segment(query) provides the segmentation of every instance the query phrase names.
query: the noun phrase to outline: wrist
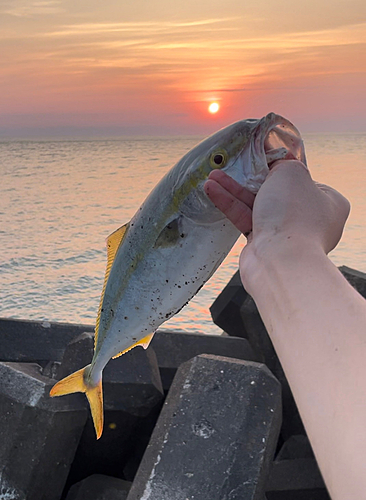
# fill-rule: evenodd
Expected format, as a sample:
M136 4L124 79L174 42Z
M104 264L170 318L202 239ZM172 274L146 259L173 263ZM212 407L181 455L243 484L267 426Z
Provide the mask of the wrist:
M275 289L277 282L284 280L288 276L292 280L307 267L311 268L316 261L328 259L322 247L310 238L297 235L288 237L281 235L266 236L266 237L260 235L252 240L245 248L240 259L240 266L241 278L246 289L253 297L262 292L263 287L268 288L272 283Z

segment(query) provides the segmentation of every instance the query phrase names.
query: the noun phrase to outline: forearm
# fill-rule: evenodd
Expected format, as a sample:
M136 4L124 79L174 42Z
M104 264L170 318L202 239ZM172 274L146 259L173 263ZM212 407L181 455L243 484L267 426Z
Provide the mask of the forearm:
M333 500L358 500L365 495L366 487L365 461L366 451L366 302L346 281L320 248L304 245L304 241L294 250L293 246L274 245L272 251L256 253L254 244L246 256L242 271L255 269L256 275L244 280L249 292L253 295L291 386L320 467Z

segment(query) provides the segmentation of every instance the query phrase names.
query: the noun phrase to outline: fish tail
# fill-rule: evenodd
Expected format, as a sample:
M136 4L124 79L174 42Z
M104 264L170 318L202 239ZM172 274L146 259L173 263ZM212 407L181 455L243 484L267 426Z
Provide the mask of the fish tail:
M55 384L50 392L50 397L55 397L78 392L81 392L86 394L90 407L92 417L96 433L97 439L100 439L103 429L103 404L102 381L101 375L100 378L96 385L90 383L88 376L90 369L90 364L85 367L73 373Z

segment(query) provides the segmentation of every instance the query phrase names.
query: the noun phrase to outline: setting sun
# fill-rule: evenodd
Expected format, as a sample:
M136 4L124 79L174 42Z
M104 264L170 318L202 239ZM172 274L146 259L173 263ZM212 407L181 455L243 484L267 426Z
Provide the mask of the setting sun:
M213 102L209 105L208 109L210 113L214 114L218 112L220 107L218 103L217 102Z

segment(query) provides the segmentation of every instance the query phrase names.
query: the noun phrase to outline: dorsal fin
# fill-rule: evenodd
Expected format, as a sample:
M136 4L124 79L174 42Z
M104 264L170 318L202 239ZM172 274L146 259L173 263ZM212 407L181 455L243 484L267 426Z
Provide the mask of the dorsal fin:
M153 332L153 333L146 336L138 341L134 344L133 344L129 347L113 357L113 359L117 358L126 353L134 348L138 346L142 346L145 349L147 349L153 337L155 332Z
M107 263L103 288L100 301L96 323L95 333L94 346L96 346L99 332L100 318L102 307L106 286L115 257L119 247L124 237L129 226L129 223L127 223L109 235L106 241L107 251Z

